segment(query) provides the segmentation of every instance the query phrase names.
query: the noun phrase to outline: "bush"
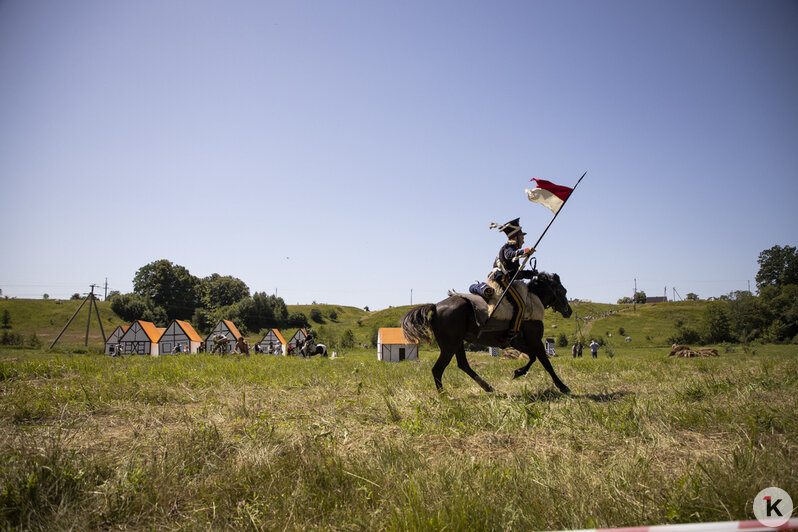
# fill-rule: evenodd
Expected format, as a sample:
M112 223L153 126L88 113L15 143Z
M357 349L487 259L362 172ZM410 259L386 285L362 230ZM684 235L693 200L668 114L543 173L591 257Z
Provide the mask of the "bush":
M570 344L569 343L568 339L565 333L560 333L557 338L557 344L555 344L559 347L566 347Z
M351 348L355 346L355 339L354 334L352 330L347 328L343 333L340 344L340 348Z
M325 323L322 313L320 309L314 307L310 312L310 319L315 322L321 324Z
M23 344L22 338L20 334L4 331L0 337L0 345L13 346L19 346Z

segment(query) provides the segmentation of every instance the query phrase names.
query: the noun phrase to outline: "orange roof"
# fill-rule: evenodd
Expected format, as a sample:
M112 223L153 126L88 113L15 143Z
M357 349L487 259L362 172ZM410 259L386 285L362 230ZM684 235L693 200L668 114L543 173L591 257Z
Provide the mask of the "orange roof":
M192 342L193 341L201 342L203 341L191 324L185 321L181 320L175 320L177 323L186 334Z
M142 329L148 337L152 342L157 342L166 330L165 328L158 328L151 322L141 320L137 320Z
M228 320L221 320L228 328L234 336L236 340L242 336L232 321Z
M274 328L270 330L272 330L282 344L286 344L286 343L280 332L275 328Z
M380 328L378 332L379 340L381 344L397 344L402 345L413 344L417 344L417 341L411 341L405 338L401 328Z

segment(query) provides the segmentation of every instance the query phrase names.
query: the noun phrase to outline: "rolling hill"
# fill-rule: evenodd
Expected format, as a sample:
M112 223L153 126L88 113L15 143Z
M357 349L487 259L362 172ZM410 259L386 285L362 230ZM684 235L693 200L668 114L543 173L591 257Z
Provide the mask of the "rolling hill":
M550 311L546 312L546 337L556 337L564 333L571 343L579 333L585 338L603 337L610 342L622 342L621 333L631 338L630 346L663 347L669 345L668 338L674 333L677 320L696 326L700 321L707 301L691 301L638 305L636 311L629 305L577 302L572 303L574 313L568 320ZM312 329L319 340L336 345L348 329L357 343L372 345L379 327L397 327L402 316L411 306L394 307L371 312L355 307L325 304L310 305L288 305L288 312L300 312L308 316ZM0 317L7 311L10 319L9 328L0 330L0 334L19 335L27 344L34 334L44 347L49 346L81 304L80 300L59 301L48 300L4 299L0 303ZM95 313L89 319L87 303L76 316L59 341L59 345L71 347L82 346L86 337L87 321L89 326L88 343L91 348L100 348L103 342ZM97 306L106 336L119 325L126 324L111 311L108 303L100 301ZM246 335L251 345L263 336L258 330ZM288 329L283 331L286 340L296 331Z

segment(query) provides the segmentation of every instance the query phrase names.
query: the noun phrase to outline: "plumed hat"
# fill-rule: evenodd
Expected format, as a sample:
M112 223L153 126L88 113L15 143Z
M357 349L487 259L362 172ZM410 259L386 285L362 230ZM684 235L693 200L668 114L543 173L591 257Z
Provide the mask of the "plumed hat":
M506 234L509 239L515 236L520 233L522 235L527 235L523 231L520 225L520 218L516 218L504 224L500 225L495 223L491 223L489 227L492 229L497 228Z

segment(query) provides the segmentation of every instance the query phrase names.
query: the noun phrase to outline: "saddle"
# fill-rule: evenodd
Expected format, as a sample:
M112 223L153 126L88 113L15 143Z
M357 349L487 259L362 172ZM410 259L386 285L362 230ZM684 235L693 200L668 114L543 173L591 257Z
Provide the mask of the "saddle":
M492 281L487 282L494 288L495 293L487 302L483 297L472 294L467 294L449 291L450 296L454 295L465 298L471 303L476 323L481 332L508 330L513 313L513 306L505 297L488 322L488 318L495 307L501 295L503 288ZM544 306L538 297L528 289L527 285L522 281L514 281L513 286L527 305L523 317L523 321L534 320L542 321L544 317Z

